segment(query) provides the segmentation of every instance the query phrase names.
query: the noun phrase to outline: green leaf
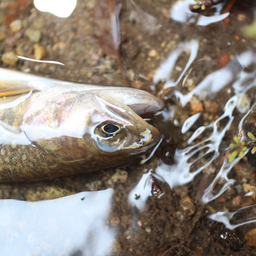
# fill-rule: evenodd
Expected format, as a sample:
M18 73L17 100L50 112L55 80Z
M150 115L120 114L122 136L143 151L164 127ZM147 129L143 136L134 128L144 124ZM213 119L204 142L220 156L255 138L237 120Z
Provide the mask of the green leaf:
M195 5L194 4L193 9L199 9L201 7L199 5Z
M252 154L255 154L256 150L256 147L254 147L251 151Z
M228 146L232 149L233 149L237 147L237 145L233 143L232 143Z
M236 134L233 138L233 139L238 145L240 142L240 141L237 135Z
M229 164L230 163L233 162L238 154L238 151L234 151L230 156L228 159Z
M250 132L247 133L247 134L249 138L253 141L256 141L256 139L254 135Z
M244 152L242 151L240 151L238 155L241 159L244 155Z

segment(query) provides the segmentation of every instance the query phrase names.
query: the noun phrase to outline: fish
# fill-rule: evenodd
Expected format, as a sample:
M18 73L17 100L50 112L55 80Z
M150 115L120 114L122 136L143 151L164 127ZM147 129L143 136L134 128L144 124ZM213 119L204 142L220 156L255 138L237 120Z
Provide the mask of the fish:
M148 92L141 90L125 87L105 86L84 84L62 81L6 69L0 67L0 182L21 182L41 180L102 170L125 164L147 153L159 142L161 135L159 131L144 120L140 115L157 112L163 108L163 102Z

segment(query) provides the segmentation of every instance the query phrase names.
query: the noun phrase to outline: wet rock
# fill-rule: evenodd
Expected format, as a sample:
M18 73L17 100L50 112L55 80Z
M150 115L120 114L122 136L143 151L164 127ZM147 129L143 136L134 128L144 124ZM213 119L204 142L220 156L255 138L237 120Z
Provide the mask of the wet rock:
M233 206L235 207L239 207L241 202L241 197L239 194L237 197L233 198L232 203Z
M29 41L37 43L40 41L41 37L41 32L38 30L31 29L27 29L25 32L25 36L27 36L29 40Z
M256 198L256 187L249 184L244 183L243 185L243 189L245 193L247 193L251 192L250 196L255 200Z
M116 226L120 223L120 218L116 216L112 216L110 220L111 225Z
M199 101L196 97L192 97L190 101L191 114L193 115L200 112L203 112L204 108L203 110L203 105L201 101Z
M256 229L253 229L248 232L246 234L244 238L244 239L247 244L248 245L254 247L256 247Z
M155 49L151 49L148 54L149 57L153 57L157 56L158 53L157 52Z
M129 69L128 72L128 77L130 81L134 81L135 75L134 71L131 69Z
M15 66L17 64L18 58L16 54L12 51L8 52L7 52L3 54L1 59L3 63L11 66Z
M23 44L18 44L16 48L16 52L17 56L24 56L25 54L24 50L23 49Z
M2 32L0 30L0 41L3 41L5 39L6 35Z
M224 52L223 52L220 57L218 61L218 65L222 68L226 66L230 61L230 58L228 54Z
M10 27L11 31L15 33L16 32L20 31L22 27L22 21L18 19L16 20L14 20L14 21L10 23Z
M182 199L181 198L180 205L183 211L187 213L189 217L190 216L195 214L195 207L191 199L189 198L191 197L186 196L188 197L186 197Z
M120 169L117 169L116 173L108 180L108 183L111 184L119 182L120 183L125 183L127 179L128 175L129 174L125 171Z
M34 57L36 60L40 60L44 58L43 57L46 55L46 50L41 45L37 44L36 44L33 46L34 50Z
M246 93L238 93L237 96L237 102L236 106L237 110L241 113L245 113L250 110L251 101L249 97Z
M151 228L150 227L146 227L145 230L147 233L151 233Z

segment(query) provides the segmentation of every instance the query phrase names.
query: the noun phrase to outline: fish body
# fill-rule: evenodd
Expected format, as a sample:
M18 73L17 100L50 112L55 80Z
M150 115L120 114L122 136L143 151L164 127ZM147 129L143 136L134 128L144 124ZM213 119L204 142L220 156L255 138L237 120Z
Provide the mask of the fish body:
M0 182L26 181L46 179L104 169L126 163L150 150L160 140L160 134L157 129L151 126L138 115L159 110L163 107L162 101L144 91L129 88L107 87L64 82L3 69L0 69Z

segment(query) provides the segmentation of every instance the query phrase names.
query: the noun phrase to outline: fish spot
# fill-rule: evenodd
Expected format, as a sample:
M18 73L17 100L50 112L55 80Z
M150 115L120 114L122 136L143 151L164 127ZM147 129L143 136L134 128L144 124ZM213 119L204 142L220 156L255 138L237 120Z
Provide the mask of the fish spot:
M16 143L12 143L11 146L14 150L15 149L17 145Z
M9 162L10 158L9 160L9 157L6 157L5 160L7 162Z
M22 156L22 160L24 161L28 158L27 157L24 153Z

